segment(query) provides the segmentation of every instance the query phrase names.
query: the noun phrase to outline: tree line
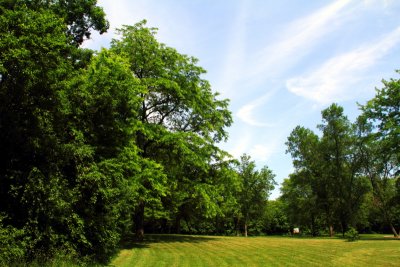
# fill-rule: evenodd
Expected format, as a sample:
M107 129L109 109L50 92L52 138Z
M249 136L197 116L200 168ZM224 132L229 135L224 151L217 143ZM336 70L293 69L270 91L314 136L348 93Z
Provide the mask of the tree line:
M290 224L301 226L313 235L317 235L321 230L329 229L329 235L334 236L334 229L344 234L350 227L371 231L381 231L388 228L395 237L399 237L400 219L399 207L400 203L400 163L399 145L400 135L400 82L397 78L383 81L384 88L376 90L376 96L364 105L358 105L362 113L352 124L345 115L343 108L337 104L333 104L322 111L322 123L317 126L319 134L315 133L311 130L304 127L298 126L292 131L286 143L287 147L287 152L291 154L295 171L283 182L281 199L285 204Z
M156 39L157 29L147 27L145 21L118 29L119 37L111 41L110 48L95 52L81 47L92 31L105 32L109 26L104 13L94 0L56 1L9 0L0 2L0 262L1 266L17 262L45 261L63 254L83 262L107 263L119 248L121 243L128 240L142 241L145 231L154 232L223 232L230 228L247 233L247 228L251 220L265 202L274 184L272 171L265 167L259 171L249 156L244 155L240 162L218 147L218 143L227 139L226 128L232 124L232 115L228 108L228 100L219 98L218 94L212 91L209 82L201 77L206 71L199 66L196 58L181 54Z
M273 172L266 166L259 169L248 154L236 160L217 145L228 138L227 129L233 122L228 100L219 97L203 77L205 70L199 66L196 58L181 53L157 40L157 29L148 27L144 21L118 29L118 37L112 40L109 48L96 51L82 48L82 43L90 37L92 31L105 32L109 26L104 13L94 0L35 0L6 0L0 2L0 266L18 262L46 261L61 255L80 263L107 263L123 243L143 240L145 233L182 233L236 235L283 234L296 226L317 236L327 229L345 231L350 227L364 228L375 219L382 219L375 224L388 225L397 235L399 192L399 80L387 81L376 97L362 107L363 115L354 123L349 122L340 106L334 104L322 112L321 136L301 126L293 130L287 141L288 151L292 156L295 172L282 184L282 196L277 200L268 202L268 196L276 185Z

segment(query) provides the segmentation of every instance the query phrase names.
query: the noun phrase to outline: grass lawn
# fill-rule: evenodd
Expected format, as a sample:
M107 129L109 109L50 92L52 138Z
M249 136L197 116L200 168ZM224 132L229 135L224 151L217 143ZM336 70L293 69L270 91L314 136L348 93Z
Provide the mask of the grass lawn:
M395 240L381 236L362 236L358 242L348 242L344 239L275 237L224 237L202 236L168 235L148 235L144 243L132 244L130 248L123 249L116 258L112 261L111 266L191 266L271 266L400 266L400 240Z

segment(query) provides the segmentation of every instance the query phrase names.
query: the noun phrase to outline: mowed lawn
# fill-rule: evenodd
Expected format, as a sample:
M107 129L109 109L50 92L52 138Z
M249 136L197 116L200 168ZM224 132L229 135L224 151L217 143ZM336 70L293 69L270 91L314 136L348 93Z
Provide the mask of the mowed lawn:
M348 242L344 239L275 237L224 237L202 236L168 235L149 235L144 243L132 244L131 248L122 250L116 258L112 261L111 266L186 266L190 267L197 266L400 266L400 240L393 240L386 238L363 238L356 242Z

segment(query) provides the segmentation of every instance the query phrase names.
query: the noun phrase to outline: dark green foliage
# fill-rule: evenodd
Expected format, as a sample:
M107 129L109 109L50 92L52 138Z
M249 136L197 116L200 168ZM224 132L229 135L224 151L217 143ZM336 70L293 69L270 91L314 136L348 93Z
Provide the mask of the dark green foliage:
M1 215L0 216L0 266L7 266L10 262L15 261L23 261L26 253L28 242L27 242L25 233L23 229L18 229L10 225L5 226L3 222L7 218Z
M70 51L65 31L65 27L57 17L47 11L37 12L22 7L14 10L1 9L0 26L0 67L1 78L0 83L0 137L1 163L0 173L1 211L7 214L7 225L18 228L23 228L30 239L28 246L32 252L37 248L44 249L61 244L64 231L68 231L64 219L69 216L63 212L69 209L70 205L68 201L73 193L62 187L68 183L63 180L62 168L63 160L60 156L63 152L57 121L60 116L58 91L62 82L68 74L70 65L67 59L62 56ZM62 229L62 233L56 229Z
M102 8L97 5L97 0L5 0L0 3L0 6L9 9L17 9L25 6L32 10L41 12L41 10L46 9L50 11L58 17L62 19L63 23L68 26L66 32L71 38L72 45L80 45L86 39L90 38L91 32L92 29L103 33L108 30L109 24L105 18L105 14Z
M79 57L89 54L72 46L64 22L49 10L35 11L19 4L10 9L1 8L0 27L0 117L0 148L1 152L0 185L0 211L6 215L1 228L11 246L4 249L11 254L28 260L56 255L58 250L90 258L97 261L106 262L115 251L124 227L120 220L125 216L127 201L132 197L134 185L127 179L137 173L137 163L136 148L131 140L134 125L132 118L139 103L135 81L124 61L105 53L93 58L87 70L77 71ZM20 247L20 232L24 237L23 249L15 249ZM86 56L82 61L89 62Z

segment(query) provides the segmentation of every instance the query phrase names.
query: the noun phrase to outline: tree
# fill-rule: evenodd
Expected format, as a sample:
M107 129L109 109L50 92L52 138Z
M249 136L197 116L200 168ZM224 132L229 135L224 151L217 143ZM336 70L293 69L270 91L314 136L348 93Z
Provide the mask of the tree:
M320 223L323 219L323 218L317 195L311 188L316 185L307 180L306 172L298 172L290 175L290 179L285 179L281 187L282 194L280 198L284 204L284 209L292 227L299 227L304 232L309 231L313 237L319 235Z
M73 190L77 191L73 204L73 211L83 223L81 230L85 240L76 240L79 251L84 255L94 255L98 261L106 262L115 251L122 234L126 232L124 224L130 216L132 198L138 197L140 189L136 181L141 176L145 175L142 169L145 162L138 157L138 149L134 142L135 130L138 126L136 119L138 107L141 100L139 96L141 89L137 80L131 73L127 60L105 49L93 57L87 69L83 70L69 81L67 90L64 95L64 127L68 142L66 146L72 151L67 156L68 168L67 179L74 185Z
M321 140L314 132L298 125L291 133L286 144L288 148L286 153L290 153L293 159L293 164L295 168L295 172L289 176L289 179L284 181L282 188L282 198L285 202L292 223L303 225L310 228L313 235L317 234L318 227L317 222L319 217L324 219L329 230L329 234L333 237L334 209L335 202L331 195L333 193L329 189L329 181L325 181L324 172L324 159L321 153ZM323 217L318 215L323 213Z
M71 64L63 55L68 54L71 48L65 35L65 26L49 11L38 12L22 7L11 10L0 7L0 145L0 192L1 212L7 213L7 219L4 223L20 229L25 228L31 239L30 245L32 253L39 247L47 248L55 245L59 240L52 234L54 222L61 218L60 213L69 206L67 201L71 196L71 192L63 190L64 181L61 180L62 158L58 155L63 154L62 142L57 121L61 117L59 93L62 83L71 72Z
M343 235L349 224L355 224L357 221L357 213L369 188L364 178L361 174L361 160L359 152L356 148L356 137L354 131L354 127L343 114L343 108L335 104L333 104L322 112L323 123L317 126L322 132L322 137L318 138L312 131L299 126L294 129L288 139L287 147L293 158L293 164L295 168L295 173L290 177L291 183L288 184L288 190L286 194L289 199L300 193L308 193L307 200L317 205L319 210L323 212L327 224L329 228L330 236L333 236L333 226L339 221Z
M362 203L363 197L368 190L368 186L360 173L361 173L361 161L359 155L355 149L356 138L354 132L354 128L347 118L343 113L343 108L333 103L330 107L322 111L323 123L318 126L323 133L323 136L321 140L322 156L324 159L324 174L326 183L330 185L329 189L334 200L335 216L339 219L343 235L347 230L349 224L354 224L355 222L357 211Z
M398 237L400 235L394 226L396 219L396 195L395 184L398 179L400 171L400 140L399 136L400 128L400 93L399 95L400 81L397 79L391 79L388 81L383 80L384 88L378 89L374 98L367 102L364 106L359 106L364 113L359 117L360 133L360 147L363 157L363 165L364 171L370 180L376 200L385 221L389 225L394 236Z
M0 199L1 227L17 239L15 243L24 245L23 255L18 249L19 256L31 260L39 255L50 257L58 250L69 251L72 255L87 256L96 261L107 262L115 251L123 228L121 223L128 200L135 192L135 185L128 179L140 172L137 161L137 149L132 141L137 110L140 100L137 96L140 89L126 62L120 57L104 52L93 58L88 69L82 70L76 60L80 50L70 42L65 23L48 9L32 10L21 4L9 9L0 6L0 150Z
M97 5L97 0L21 0L4 0L0 5L4 8L12 10L16 8L25 6L32 10L40 12L43 9L47 9L57 16L62 19L65 25L69 25L65 32L72 38L71 42L78 47L86 38L90 38L91 32L92 29L100 32L101 34L107 31L109 27L109 23L105 18L105 14L102 8Z
M285 202L280 199L274 200L269 200L265 208L265 212L262 218L263 222L262 221L264 233L269 234L287 234L290 229L290 221L288 218L288 214L285 209Z
M155 37L157 29L144 27L146 22L142 21L132 26L126 26L119 30L123 38L112 41L112 51L128 58L132 72L139 80L143 90L140 96L142 100L137 118L140 123L140 127L136 134L136 143L139 149L139 156L148 161L162 166L171 186L183 194L187 194L186 187L179 187L183 181L193 181L191 189L195 191L187 197L194 197L212 204L210 197L213 187L208 183L210 167L214 160L216 163L223 153L214 144L225 139L227 135L224 129L232 123L231 113L227 110L228 100L217 100L218 94L212 93L209 83L200 76L206 72L202 68L197 66L197 59L180 54L174 49L168 47L158 42ZM157 200L163 196L156 192L166 192L167 185L163 179L156 179L150 164L147 169L148 177L141 182L142 193L144 197L138 200L135 215L136 232L138 239L143 239L145 206L149 204L150 199ZM181 204L187 203L183 195Z
M274 180L275 175L272 172L266 165L259 171L255 169L256 167L255 162L250 160L250 156L244 154L241 158L238 168L238 174L242 184L242 188L238 197L238 203L240 207L240 212L238 220L238 225L240 216L243 220L244 234L247 238L248 232L248 226L252 218L259 216L264 211L264 207L270 193L274 188L275 181Z

